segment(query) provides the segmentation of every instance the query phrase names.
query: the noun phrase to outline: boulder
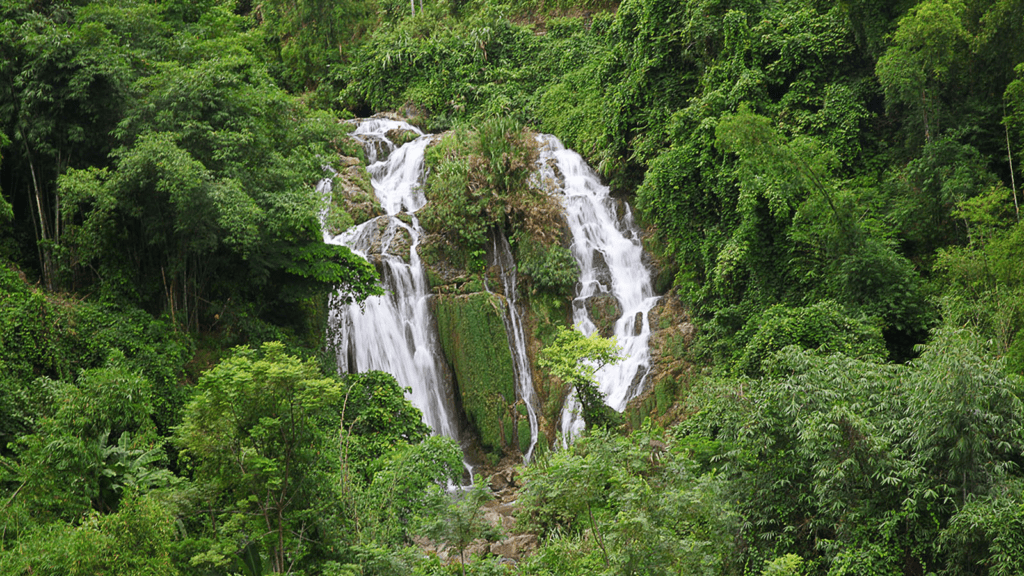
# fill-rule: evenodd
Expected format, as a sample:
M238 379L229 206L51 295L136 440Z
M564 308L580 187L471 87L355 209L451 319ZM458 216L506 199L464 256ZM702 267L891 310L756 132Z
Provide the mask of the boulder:
M607 338L614 335L614 327L616 322L622 314L622 309L620 304L616 298L610 293L599 293L586 299L584 303L591 318L597 327L599 334L603 337Z
M490 545L489 551L493 555L511 559L518 561L532 554L538 549L539 545L538 537L534 534L521 534L511 536L505 539Z
M387 131L384 136L393 143L396 148L419 137L419 134L411 130L397 128Z

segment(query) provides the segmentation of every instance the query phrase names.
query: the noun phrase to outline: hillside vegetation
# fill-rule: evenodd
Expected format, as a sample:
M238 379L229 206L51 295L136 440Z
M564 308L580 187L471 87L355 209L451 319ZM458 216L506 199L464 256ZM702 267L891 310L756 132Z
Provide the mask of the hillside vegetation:
M1024 0L345 0L197 0L0 0L0 574L421 574L1024 575L1024 179ZM567 322L575 272L555 210L529 176L537 155L531 132L551 133L584 156L621 199L635 206L664 296L653 320L655 369L647 390L621 416L604 410L578 441L453 495L446 488L465 479L460 446L429 431L392 376L378 372L338 376L325 344L327 295L335 289L353 303L382 292L375 267L344 247L322 243L320 212L334 230L376 214L349 118L394 112L429 132L447 132L429 148L424 250L448 363L468 383L459 400L490 460L520 455L531 438L505 362L501 296L486 293L486 257L496 230L513 243L532 342L551 346ZM560 447L553 425L569 385L538 368L542 448ZM343 159L354 196L328 206L314 185ZM481 519L515 499L516 526ZM507 501L490 503L489 486Z

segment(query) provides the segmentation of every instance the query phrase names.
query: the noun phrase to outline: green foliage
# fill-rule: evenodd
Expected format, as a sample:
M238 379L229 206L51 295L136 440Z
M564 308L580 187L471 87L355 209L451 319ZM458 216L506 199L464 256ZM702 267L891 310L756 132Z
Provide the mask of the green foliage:
M290 88L301 90L310 88L331 72L331 68L340 66L351 53L351 47L366 31L372 20L374 6L371 2L361 1L335 3L310 0L289 1L285 0L275 0L253 6L254 15L262 21L258 31L267 45L272 72Z
M830 574L901 573L909 557L915 564L954 574L964 573L1014 542L987 527L968 528L968 516L956 519L969 501L971 518L994 513L1015 498L1006 489L1018 475L1020 379L1007 375L1000 364L984 358L976 335L943 328L915 361L902 367L788 347L776 356L778 377L725 383L725 388L708 388L701 412L682 430L695 444L702 439L718 442L712 462L731 478L729 492L736 496L748 527L746 561L756 567L792 553L805 559L808 570L817 565Z
M940 86L958 86L959 67L963 62L962 56L970 44L969 32L964 28L963 15L968 10L964 2L956 1L927 0L920 3L901 19L893 39L893 44L878 61L877 73L888 103L905 105L917 112L908 118L921 126L926 142L941 133L942 115Z
M551 132L592 161L618 193L633 194L694 317L718 374L746 372L763 378L696 380L678 406L693 417L671 436L642 429L627 439L592 433L569 449L537 459L521 501L544 540L540 551L515 569L538 574L615 573L1015 574L1021 572L1020 391L1024 357L1021 233L1016 217L1024 125L1020 0L821 1L659 0L440 1L411 6L399 0L336 2L270 0L258 6L212 2L9 2L0 5L0 253L17 261L0 266L0 475L3 496L0 566L16 574L257 572L451 574L457 569L400 547L431 498L426 490L459 474L458 450L448 439L431 438L393 380L378 373L331 380L280 348L234 353L202 379L180 434L195 483L176 481L177 455L160 440L181 418L193 333L210 332L188 372L195 375L221 355L214 343L292 337L309 327L310 299L336 285L357 299L375 291L373 268L343 249L321 244L313 184L337 149L352 154L335 119L307 107L344 108L343 114L401 108L431 130L461 127L431 150L427 228L447 234L449 254L479 267L492 228L514 237L522 277L533 283L534 336L558 345L575 264L555 241L557 208L525 175L535 162L528 126ZM448 354L476 379L465 404L494 446L522 444L527 429L516 411L498 299L473 297L439 302ZM556 418L562 397L556 384L544 390L547 420ZM650 400L657 410L678 399L666 379ZM940 296L943 327L917 351L938 319L928 293ZM893 360L918 359L901 367L880 363L879 332ZM511 570L483 561L464 569L488 574ZM28 287L21 274L48 290L77 290L72 298Z
M976 240L966 247L954 247L940 252L936 264L937 280L945 286L943 301L944 314L950 324L970 326L991 341L993 354L1004 357L1008 369L1019 374L1024 372L1024 338L1021 334L1024 327L1024 310L1020 305L1024 281L1019 263L1024 254L1019 254L1024 228L1018 223L1007 229L1000 228L1006 219L997 220L1001 226L985 229L983 221L992 217L984 213L970 218ZM1008 207L1004 197L1000 208L1004 210Z
M762 572L762 576L802 576L803 558L794 554L788 554L775 559L769 563Z
M427 515L431 520L444 519L444 515L437 515L437 495L460 481L463 475L462 453L457 443L452 439L441 436L433 436L417 444L405 445L383 456L384 462L367 488L361 529L365 536L372 534L372 541L391 544L404 542L419 529L417 515Z
M483 122L475 131L457 131L450 133L428 151L426 162L430 172L424 192L429 202L418 213L425 229L445 236L449 243L470 254L483 250L491 230L496 229L518 232L536 242L551 244L560 214L560 206L541 189L530 176L537 160L537 142L525 128L509 117L499 117Z
M938 138L922 147L921 156L908 164L904 173L897 177L901 185L906 187L901 199L904 203L899 209L903 221L898 223L905 239L907 253L913 256L928 257L944 246L960 244L966 241L971 230L960 225L965 223L953 217L956 204L972 199L996 184L996 180L988 170L982 157L974 147L959 143L949 138Z
M0 222L8 222L13 219L14 216L13 209L8 201L2 196L2 188L0 188ZM2 150L3 148L10 145L10 141L6 135L2 132L0 132L0 165L3 159Z
M935 340L913 364L917 369L910 392L913 400L910 406L911 427L908 440L924 470L934 481L932 489L938 498L964 505L971 494L984 495L1008 472L1018 470L1016 459L1024 439L1020 432L1021 410L1021 382L1019 378L1007 378L1001 366L987 363L981 346L972 333L945 329L937 332Z
M392 376L379 372L350 375L343 380L322 376L315 362L290 355L281 343L267 343L259 350L240 347L201 377L182 424L176 429L175 441L198 489L188 505L205 510L209 524L197 526L210 536L195 540L184 560L204 569L232 569L256 571L265 564L274 571L352 560L360 547L375 542L391 545L405 540L411 518L426 504L425 489L462 476L461 451L450 438L429 437L420 412L409 404Z
M603 366L616 363L620 360L620 349L614 339L603 338L596 332L586 336L574 329L560 327L553 343L542 350L538 365L548 369L551 375L572 386L582 407L582 416L588 429L614 427L621 423L621 418L614 411L607 408L604 402L604 395L599 389L594 374Z
M421 520L418 531L434 541L447 544L458 550L462 572L464 576L466 562L465 549L472 541L478 538L496 537L496 529L492 528L484 519L483 505L492 500L493 496L483 477L477 476L472 486L467 490L458 490L449 495L440 488L436 488L432 498L432 507L425 509L429 516Z
M166 471L152 466L162 462L166 457L151 416L154 411L152 385L132 369L123 356L115 354L104 367L84 370L74 384L49 381L37 382L48 389L53 407L49 415L35 422L35 432L18 437L13 479L23 484L21 505L40 520L72 520L91 510L105 513L115 511L125 488L141 492L167 486L173 479Z
M547 247L540 243L531 240L522 234L516 243L517 258L516 263L518 272L529 277L529 281L535 290L546 291L556 294L568 294L575 284L579 276L578 264L569 249L557 243Z
M4 368L0 376L0 437L4 450L18 435L35 431L37 421L55 412L54 395L58 387L50 383L59 380L70 383L96 373L80 371L99 369L113 356L114 367L132 373L142 372L150 410L160 431L165 434L175 422L184 400L183 392L178 383L184 365L192 354L192 341L187 335L173 332L166 322L155 319L137 309L120 309L55 297L47 298L41 291L27 287L13 271L4 268L4 273L9 274L0 290L0 363Z
M319 175L325 145L342 132L324 116L311 114L276 88L248 52L235 45L220 57L188 64L167 63L132 86L138 100L119 125L118 136L125 145L116 152L115 170L70 171L58 182L67 199L63 206L66 220L82 219L67 232L77 260L95 265L110 298L141 302L152 310L167 310L173 320L193 329L214 321L210 302L227 302L231 297L257 303L261 308L273 304L279 314L312 294L338 284L356 300L377 291L374 268L343 247L322 245L316 214L321 200L310 185ZM244 281L230 283L231 270Z
M363 470L367 481L371 480L377 468L383 464L382 459L398 446L406 444L418 444L427 438L430 433L429 427L422 422L422 414L405 399L403 390L392 375L378 371L346 375L343 380L347 388L343 404L342 423L346 431L344 449L345 457L354 469Z
M744 347L737 368L748 376L756 377L766 371L766 361L770 361L775 353L791 345L818 350L827 353L841 353L850 357L873 358L883 358L885 354L884 343L880 330L862 319L851 318L834 301L823 301L808 307L795 309L778 306L770 308L749 323L756 330Z
M299 561L310 549L301 536L323 521L312 509L323 486L323 474L338 468L339 460L327 456L337 454L337 432L345 396L344 386L336 379L322 377L315 364L290 356L280 343L266 343L258 352L242 346L202 376L186 409L183 423L176 430L175 440L197 482L206 488L210 506L223 520L222 537L258 542L268 555L275 571L285 571L287 558Z
M178 536L176 523L172 510L157 498L132 494L124 500L120 510L115 514L101 516L95 513L85 515L78 525L60 523L40 525L11 546L0 550L0 562L6 574L81 575L108 573L136 576L159 574L176 575L180 573L172 561L173 542Z
M721 479L712 474L700 475L685 454L668 448L664 433L645 428L624 439L602 431L590 431L577 440L569 449L552 453L525 469L526 483L521 496L520 521L539 530L548 540L543 550L529 561L528 573L592 573L600 570L620 574L737 573L728 533L736 520L723 497ZM583 541L575 539L585 531L590 535Z

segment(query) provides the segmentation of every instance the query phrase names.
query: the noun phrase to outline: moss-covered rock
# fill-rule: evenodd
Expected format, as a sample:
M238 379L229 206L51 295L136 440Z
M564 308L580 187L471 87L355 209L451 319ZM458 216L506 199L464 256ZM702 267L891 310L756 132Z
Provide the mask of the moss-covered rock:
M622 314L622 308L615 296L609 293L600 293L586 299L584 303L599 333L602 337L609 338L613 336L615 324L618 319Z
M446 358L453 368L456 383L468 421L477 431L484 448L496 454L506 447L515 447L519 442L512 418L516 413L514 406L516 401L514 369L503 318L505 302L500 296L488 293L476 293L465 295L439 295L433 300L442 348Z
M419 134L411 130L396 128L385 133L385 137L393 143L396 147L399 147L418 138Z
M341 156L338 161L340 166L333 179L331 200L328 210L327 227L329 233L336 235L354 224L362 223L385 213L373 191L369 176L361 159L351 156Z

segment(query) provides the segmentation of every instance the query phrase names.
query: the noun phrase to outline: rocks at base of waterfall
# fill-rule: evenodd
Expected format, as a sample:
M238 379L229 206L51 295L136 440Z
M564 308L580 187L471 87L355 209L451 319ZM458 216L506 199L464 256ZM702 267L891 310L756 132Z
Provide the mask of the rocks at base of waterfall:
M522 560L536 552L539 547L539 539L537 535L528 533L511 535L496 542L490 542L479 538L469 543L463 551L463 557L469 562L474 557L480 558L490 555L515 563ZM412 541L422 552L428 555L436 555L441 562L446 564L460 562L459 550L454 547L436 543L424 537L413 536Z
M533 554L539 548L539 538L534 534L517 534L495 543L491 544L489 550L492 555L517 561Z
M468 562L474 557L494 556L510 562L515 563L536 552L539 546L539 538L534 534L509 534L515 524L513 504L492 500L480 508L485 521L504 535L500 540L493 542L478 538L469 544L462 553ZM424 537L413 536L412 541L424 554L435 555L444 563L460 562L459 550L455 547L436 543ZM505 474L499 473L506 481Z
M495 499L481 507L484 512L484 520L491 526L499 530L505 535L515 526L514 507L511 503Z
M515 500L519 486L517 474L514 468L508 467L499 470L490 476L489 485L495 495L496 501L501 504L506 504ZM509 515L511 513L509 508Z
M583 303L589 313L590 317L596 326L600 335L607 338L614 336L614 327L616 322L622 314L621 303L610 293L600 293L586 299Z
M474 540L469 544L466 547L463 552L464 558L481 557L485 556L490 550L490 544L487 540L480 538Z

